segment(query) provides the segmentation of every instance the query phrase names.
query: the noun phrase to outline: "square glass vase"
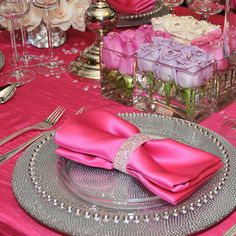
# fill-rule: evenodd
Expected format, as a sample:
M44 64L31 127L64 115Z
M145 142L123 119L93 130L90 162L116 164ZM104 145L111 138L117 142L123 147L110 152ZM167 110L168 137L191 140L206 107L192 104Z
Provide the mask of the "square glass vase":
M104 97L129 106L133 106L139 110L150 113L155 113L178 117L192 121L199 122L208 116L220 107L220 104L226 104L230 101L232 96L236 91L236 85L235 68L231 66L226 70L220 72L216 70L216 66L213 62L193 71L186 69L182 69L162 63L141 58L136 55L126 55L106 48L106 53L102 54L101 63L101 92ZM144 71L144 64L153 64L157 69L146 69ZM228 93L230 90L231 94Z
M103 47L101 55L101 63L100 67L101 71L101 92L104 97L126 105L131 106L133 105L133 96L134 84L136 63L136 59L135 55L126 55L116 51L109 49L104 49Z
M155 72L140 70L141 66L136 68L134 83L133 98L133 104L136 108L145 112L151 112L178 117L192 121L197 122L205 118L215 110L216 104L213 87L214 69L214 63L212 63L193 71L186 69L182 69L158 62L157 61ZM206 74L208 75L206 79Z

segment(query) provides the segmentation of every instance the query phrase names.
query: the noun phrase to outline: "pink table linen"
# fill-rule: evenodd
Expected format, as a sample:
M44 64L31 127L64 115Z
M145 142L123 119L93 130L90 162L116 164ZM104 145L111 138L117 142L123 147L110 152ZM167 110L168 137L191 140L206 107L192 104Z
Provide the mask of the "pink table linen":
M11 133L28 125L39 122L49 115L54 110L57 105L63 105L68 111L55 127L59 127L69 115L75 113L80 107L85 105L89 108L100 108L114 113L121 112L137 112L134 108L125 106L103 98L100 93L98 82L79 78L68 73L64 73L59 79L53 78L45 78L37 74L35 75L35 79L30 83L18 88L14 97L6 103L0 106L0 139ZM17 202L12 191L11 181L14 168L16 161L22 153L20 153L0 166L0 236L42 236L40 235L54 236L63 235L51 229L34 219L23 210ZM67 33L68 38L66 44L62 47L55 49L55 54L62 57L68 62L73 61L77 54L65 54L64 50L71 50L71 48L76 48L80 50L91 44L94 39L94 35L89 32L80 32L70 29ZM236 211L235 211L214 226L196 235L207 236L221 236L231 227L236 223ZM224 119L222 111L214 113L200 124L219 133L218 125ZM0 153L2 154L8 151L39 133L39 131L33 131L19 137L0 148ZM0 32L0 48L5 54L8 63L11 55L9 34L5 31ZM236 118L236 101L223 109L224 113ZM41 49L35 49L30 47L37 55L42 52L47 53L47 50ZM236 140L228 139L229 142L236 147ZM3 71L10 67L7 63ZM185 10L178 8L184 14Z

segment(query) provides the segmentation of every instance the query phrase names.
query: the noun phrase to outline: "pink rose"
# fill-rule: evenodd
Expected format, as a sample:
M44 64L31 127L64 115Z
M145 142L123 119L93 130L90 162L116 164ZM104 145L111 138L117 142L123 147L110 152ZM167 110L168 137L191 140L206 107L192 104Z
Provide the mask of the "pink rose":
M121 74L132 75L134 74L135 66L135 57L134 57L139 46L137 42L134 38L133 38L126 41L123 46L123 53L120 59L119 67L119 71Z
M158 66L156 62L158 61L160 52L160 48L157 46L156 45L147 43L148 44L143 44L142 46L137 52L138 57L137 58L137 63L139 71L141 72L145 71L146 72L156 72Z
M153 42L152 38L155 37L170 38L170 34L168 32L162 31L154 31L151 25L143 25L139 27L136 31L137 36L139 36L143 38L145 43L151 43Z
M131 39L135 37L136 35L136 34L135 30L129 29L128 30L122 31L121 30L120 35L124 40L125 41L129 39Z
M101 59L105 66L110 69L118 69L119 67L120 61L123 51L124 43L123 39L120 35L119 33L113 32L112 32L103 38L103 47L101 55Z

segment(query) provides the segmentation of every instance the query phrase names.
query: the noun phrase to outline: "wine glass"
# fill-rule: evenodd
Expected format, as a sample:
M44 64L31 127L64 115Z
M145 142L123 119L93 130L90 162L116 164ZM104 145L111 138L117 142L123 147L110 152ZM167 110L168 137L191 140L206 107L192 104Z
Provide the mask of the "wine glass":
M33 5L43 10L44 19L47 31L48 47L48 51L49 55L48 62L44 63L40 63L40 68L45 76L57 75L66 71L67 67L62 60L58 60L58 57L54 57L54 54L52 42L52 32L51 28L50 11L55 9L59 6L60 2L60 0L33 0Z
M7 83L16 83L20 85L27 83L33 80L34 76L33 70L29 68L27 68L27 65L23 66L20 66L19 59L19 55L17 49L16 42L15 27L16 20L23 18L29 11L30 7L28 0L4 0L0 2L0 14L7 22L8 20L8 26L10 34L12 51L13 61L12 70L1 75L1 76L5 81Z
M171 13L172 13L175 7L180 5L185 1L183 0L161 0L162 5L166 6L168 8L168 12Z
M226 137L234 139L236 139L236 118L230 117L226 117L228 118L224 118L224 121L220 123L219 127L220 133Z
M224 32L223 30L224 46L224 52L225 56L228 60L230 65L236 70L236 2L233 0L226 0L225 7ZM233 117L227 115L226 117L225 115L223 122L220 123L219 128L220 132L226 137L233 138L231 139L236 139L236 117L231 116ZM231 96L232 100L236 99L235 98L235 94L233 92ZM231 74L231 76L235 76L235 74Z
M211 15L215 15L221 12L224 8L224 1L222 0L191 0L189 1L188 2L188 8L196 13L201 15L201 20L209 21L208 20L209 16Z

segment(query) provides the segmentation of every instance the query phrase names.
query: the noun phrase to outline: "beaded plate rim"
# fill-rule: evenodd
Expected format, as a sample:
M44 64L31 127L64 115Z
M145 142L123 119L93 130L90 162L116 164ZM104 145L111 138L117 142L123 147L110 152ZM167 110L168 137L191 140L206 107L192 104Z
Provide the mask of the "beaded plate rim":
M236 179L235 173L230 172L230 165L229 152L235 152L235 151L231 144L219 135L209 130L191 122L179 119L156 115L131 113L131 114L124 113L126 114L119 114L124 118L134 118L151 117L173 121L183 125L187 125L209 137L213 140L219 148L224 156L224 170L217 187L215 187L210 191L208 195L204 195L202 199L197 199L197 201L186 206L182 204L178 205L169 212L167 211L155 214L139 213L130 214L129 212L117 212L113 213L106 210L98 212L94 212L82 209L74 209L73 206L60 202L41 188L38 183L35 169L35 161L40 150L40 148L52 138L54 133L50 133L44 138L30 147L18 161L13 176L13 190L17 199L23 208L33 216L41 221L45 224L60 231L68 233L68 229L61 227L56 223L47 222L38 215L33 212L31 203L26 205L27 192L23 194L19 193L19 185L23 187L21 182L19 180L19 175L22 175L21 164L29 166L28 175L31 191L35 196L34 197L42 203L40 204L46 204L60 212L64 215L77 216L81 219L81 217L90 221L103 221L105 229L106 222L115 223L115 228L122 222L128 225L132 223L139 224L148 224L151 220L155 222L170 220L172 221L178 218L188 214L195 210L197 211L207 203L212 201L223 188L225 192L225 187L230 178ZM235 208L236 202L233 198L228 206L224 208L224 211L221 216L217 215L207 226L208 227L221 219L231 212ZM187 228L185 233L192 233L204 229L206 225L199 224L193 227ZM233 164L235 165L235 160L232 159ZM31 152L31 157L29 161L29 155Z
M118 17L118 23L117 27L121 27L119 28L125 27L140 26L138 25L146 24L150 23L151 18L154 17L161 16L168 13L168 9L165 5L164 7L160 2L157 2L155 7L151 10L150 11L138 14L132 14L128 15L124 14L119 14Z

